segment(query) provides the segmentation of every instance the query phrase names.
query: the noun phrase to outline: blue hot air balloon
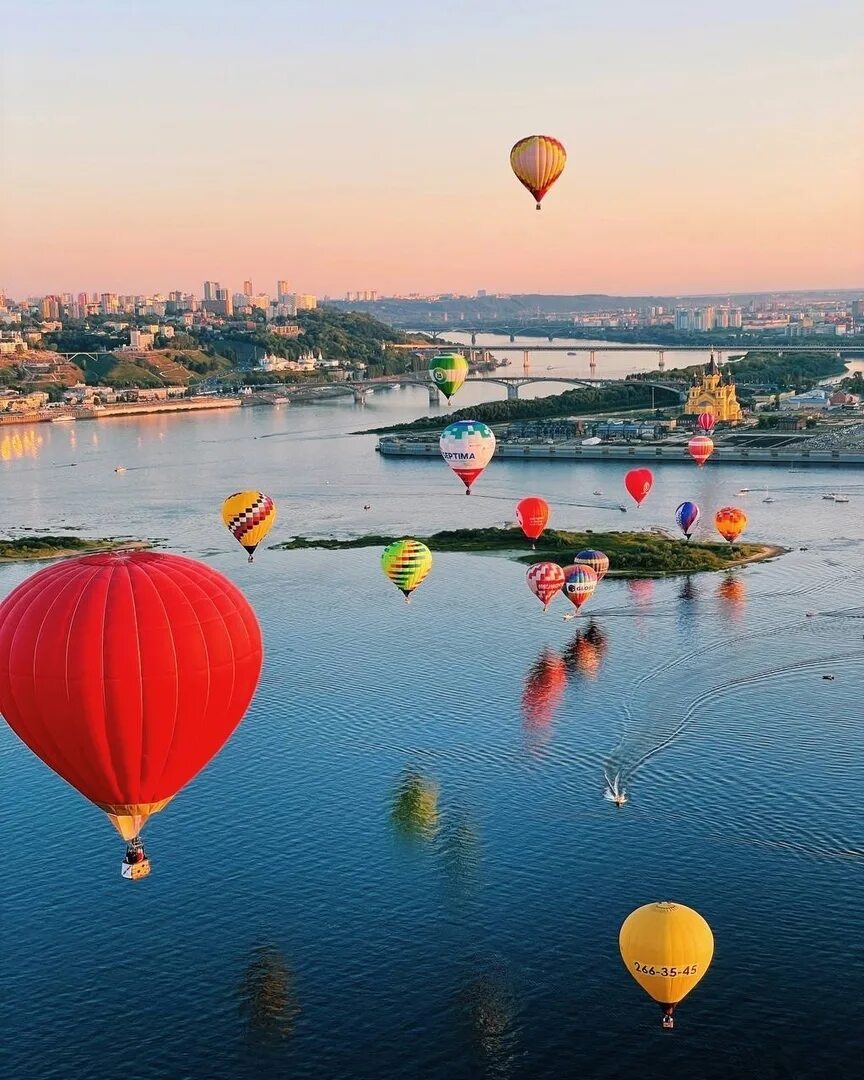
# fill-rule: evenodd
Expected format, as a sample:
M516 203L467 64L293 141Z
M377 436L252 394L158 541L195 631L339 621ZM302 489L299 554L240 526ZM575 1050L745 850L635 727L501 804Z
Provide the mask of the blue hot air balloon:
M675 516L677 524L684 534L688 541L700 517L700 511L698 505L690 501L685 501L677 507Z

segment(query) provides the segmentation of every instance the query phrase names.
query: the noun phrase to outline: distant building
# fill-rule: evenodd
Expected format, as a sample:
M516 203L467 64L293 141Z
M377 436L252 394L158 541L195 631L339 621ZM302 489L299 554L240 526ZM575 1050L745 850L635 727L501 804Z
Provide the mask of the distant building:
M146 331L132 328L130 331L130 340L129 345L130 349L139 350L147 350L153 348L154 337L153 333Z
M829 395L826 390L812 389L812 390L781 400L780 407L781 411L800 410L823 410L827 408L829 403Z
M206 301L211 301L216 300L220 286L218 282L210 281L205 281L203 288L203 299Z
M100 297L100 313L105 315L115 313L120 310L118 298L115 294L107 293L103 293Z
M291 295L290 292L289 282L286 280L278 280L276 292L277 302L282 303L286 302L286 299Z
M296 311L305 310L315 310L317 307L317 296L310 294L294 294L294 303Z
M688 331L692 329L692 312L688 309L676 308L674 318L675 329L681 331Z
M245 280L243 287L243 292L245 296L250 297L253 295L253 284L251 280Z
M712 412L716 422L739 423L744 417L737 399L735 384L730 374L725 380L712 353L710 360L701 375L694 375L684 412L688 414L697 414L703 412Z
M269 328L269 332L275 335L290 338L296 338L302 333L301 328L298 324L292 323L283 325L274 325Z

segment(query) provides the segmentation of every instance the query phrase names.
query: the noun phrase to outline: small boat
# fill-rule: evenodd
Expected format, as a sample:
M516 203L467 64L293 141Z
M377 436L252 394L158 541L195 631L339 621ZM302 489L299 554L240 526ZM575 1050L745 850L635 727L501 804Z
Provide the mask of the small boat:
M764 503L772 503L776 502L774 498L770 496L766 496L762 501Z
M273 404L290 404L290 399L286 396L280 396L273 399Z
M62 415L58 416L51 417L50 422L54 423L75 422L75 417L71 415Z
M126 466L118 465L114 470L115 473L121 474L127 471Z
M824 675L823 674L822 679L826 681L834 681L835 677L836 676L830 675Z
M750 493L751 489L748 487L743 487L735 494L740 495Z
M849 503L849 497L845 495L841 494L836 494L834 497L834 503Z
M604 494L603 490L599 489L595 489L592 493L596 496L601 496Z
M805 617L815 617L816 613L817 612L809 611L805 613Z

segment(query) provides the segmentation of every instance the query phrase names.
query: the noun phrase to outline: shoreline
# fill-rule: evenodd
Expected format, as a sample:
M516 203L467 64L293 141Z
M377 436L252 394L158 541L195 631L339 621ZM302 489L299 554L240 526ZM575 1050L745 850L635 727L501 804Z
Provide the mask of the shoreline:
M108 538L102 538L89 541L81 538L68 538L80 540L82 546L68 549L51 549L51 545L45 545L50 550L43 552L36 551L29 552L24 547L16 554L6 554L2 551L5 545L14 543L17 541L0 539L0 565L22 562L46 562L79 556L111 552L146 550L155 547L155 542L146 540L129 540L113 541ZM91 543L95 546L87 546Z

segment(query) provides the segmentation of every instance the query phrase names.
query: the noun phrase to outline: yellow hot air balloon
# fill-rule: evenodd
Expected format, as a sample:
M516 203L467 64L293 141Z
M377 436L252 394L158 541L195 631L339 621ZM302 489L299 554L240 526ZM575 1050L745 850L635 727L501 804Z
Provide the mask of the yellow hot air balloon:
M652 998L660 1004L663 1011L663 1027L672 1029L674 1008L702 979L712 959L714 948L713 934L707 922L698 912L682 904L665 901L645 905L632 912L623 922L619 935L619 949L625 965L632 976Z
M276 508L272 498L262 492L252 490L234 493L224 501L222 508L222 516L224 524L249 554L249 563L253 561L254 551L270 530L276 519Z
M566 163L566 151L561 142L551 136L541 135L532 135L518 141L512 148L510 154L511 168L521 183L529 190L536 200L536 209L541 210L541 201L546 193L562 174Z

